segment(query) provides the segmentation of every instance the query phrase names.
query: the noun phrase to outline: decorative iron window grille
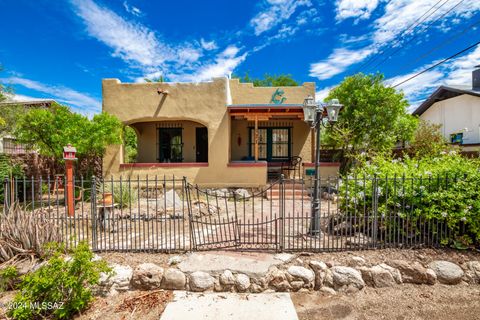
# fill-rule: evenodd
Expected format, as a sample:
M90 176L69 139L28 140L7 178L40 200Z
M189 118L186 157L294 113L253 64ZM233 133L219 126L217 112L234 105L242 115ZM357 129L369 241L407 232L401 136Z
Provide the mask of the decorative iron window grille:
M157 125L157 161L161 163L179 162L183 162L183 146L182 133L183 129L181 125L175 124L163 124L161 125Z

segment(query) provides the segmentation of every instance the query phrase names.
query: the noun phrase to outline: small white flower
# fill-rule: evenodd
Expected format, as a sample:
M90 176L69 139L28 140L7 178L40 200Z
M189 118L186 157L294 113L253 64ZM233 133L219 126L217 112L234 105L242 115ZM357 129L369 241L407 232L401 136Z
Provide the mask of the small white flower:
M442 212L441 215L443 218L446 218L448 214L446 212Z
M420 186L420 190L423 190L421 191L425 190L425 186Z
M466 217L462 217L460 220L463 222L465 222L467 220Z
M466 208L469 210L473 209L472 208L472 206L470 205Z
M449 152L449 155L454 155L457 153L455 152L457 151L453 150Z
M394 164L398 162L398 159L393 159L391 162Z
M398 207L401 207L401 204L400 203L396 203L397 208Z
M427 175L431 175L433 174L429 171L426 171L425 174Z
M441 155L445 155L446 153L446 151L441 151L440 153Z
M410 205L406 205L405 207L406 209L410 209Z

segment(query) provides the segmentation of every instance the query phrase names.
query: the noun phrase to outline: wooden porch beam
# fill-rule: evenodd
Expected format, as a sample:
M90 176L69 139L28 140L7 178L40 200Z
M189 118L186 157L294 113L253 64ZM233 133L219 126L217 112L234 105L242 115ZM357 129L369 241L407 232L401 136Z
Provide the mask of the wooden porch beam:
M258 131L258 117L259 116L255 115L255 123L254 134L255 138L254 143L255 143L254 147L255 161L256 163L258 160L259 155L258 144L259 140Z

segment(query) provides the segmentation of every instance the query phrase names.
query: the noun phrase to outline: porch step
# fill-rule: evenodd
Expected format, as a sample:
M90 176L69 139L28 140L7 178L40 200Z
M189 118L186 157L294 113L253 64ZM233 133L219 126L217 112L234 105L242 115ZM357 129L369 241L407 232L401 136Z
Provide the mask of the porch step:
M291 200L291 199L300 200L310 200L310 196L308 191L303 184L285 184L283 188L283 198ZM266 192L267 196L267 199L276 200L280 199L281 193L279 184L272 186L272 189Z

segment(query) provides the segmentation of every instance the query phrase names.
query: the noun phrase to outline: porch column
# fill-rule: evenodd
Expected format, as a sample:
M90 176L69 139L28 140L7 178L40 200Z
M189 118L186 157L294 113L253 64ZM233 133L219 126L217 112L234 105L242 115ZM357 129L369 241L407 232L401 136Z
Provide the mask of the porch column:
M255 115L255 119L254 134L254 150L255 162L259 161L258 160L259 153L258 144L259 137L258 134L258 117L259 116Z

